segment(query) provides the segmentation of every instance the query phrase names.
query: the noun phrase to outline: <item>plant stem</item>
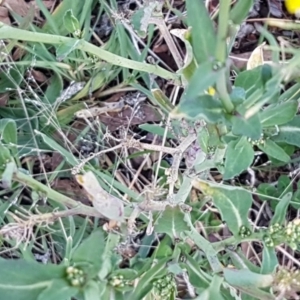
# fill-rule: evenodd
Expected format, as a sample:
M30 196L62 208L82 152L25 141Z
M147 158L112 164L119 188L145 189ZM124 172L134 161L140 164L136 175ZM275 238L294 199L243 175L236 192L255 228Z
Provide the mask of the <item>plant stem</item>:
M176 84L180 84L180 79L179 75L170 72L158 66L140 62L135 61L116 55L105 50L97 46L91 44L83 40L80 40L76 47L91 54L96 56L101 59L110 63L118 66L154 74L168 80L174 80ZM11 27L0 22L0 39L15 39L40 43L59 45L64 44L75 45L77 40L73 38L66 37L42 33L28 31Z
M14 174L13 179L39 192L42 192L46 194L48 198L52 199L53 200L58 203L65 205L70 208L73 209L78 209L78 215L80 212L80 214L88 216L101 217L102 215L93 208L83 204L59 193L39 182L30 176L17 170Z
M230 10L231 0L221 0L220 3L219 13L217 41L216 50L215 56L218 62L222 65L226 65L227 55L227 41L226 43L229 27L229 14ZM226 68L222 73L218 80L216 85L219 96L222 103L227 112L233 112L234 108L227 90L226 78L227 80Z

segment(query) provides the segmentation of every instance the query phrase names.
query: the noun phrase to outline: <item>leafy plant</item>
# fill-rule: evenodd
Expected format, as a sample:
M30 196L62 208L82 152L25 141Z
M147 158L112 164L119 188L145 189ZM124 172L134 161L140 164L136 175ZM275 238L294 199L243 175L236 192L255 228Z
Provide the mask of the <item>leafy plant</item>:
M293 270L278 270L279 260L276 256L275 247L283 243L295 250L299 247L299 220L286 220L287 210L291 207L298 209L298 191L292 186L294 182L285 176L279 177L277 186L267 183L260 184L257 191L252 190L253 186L235 185L230 181L256 168L254 161L258 151L264 154L274 166L280 167L292 162L291 157L298 149L300 142L297 134L299 130L298 101L295 90L300 54L294 50L294 57L285 64L277 65L262 64L240 72L231 81L228 60L237 31L236 26L242 24L254 2L239 0L232 8L230 0L220 1L217 29L202 1L185 0L187 15L182 17L186 28L170 33L163 19L163 5L156 0L138 9L131 17L132 27L117 12L117 1L73 1L63 0L51 15L44 7L41 1L37 1L46 18L44 26L38 29L32 23L25 29L0 24L0 38L7 41L5 48L9 54L14 47L24 50L23 58L13 63L2 58L1 67L8 71L1 76L0 92L9 92L9 104L0 110L1 120L0 168L3 191L13 205L8 205L3 195L0 202L2 244L14 259L1 258L0 294L5 298L26 299L150 299L176 299L174 297L208 299L274 299L279 295L298 293L298 273ZM78 100L87 99L93 92L107 96L123 89L133 89L146 94L168 125L156 124L140 124L140 129L162 137L161 145L152 144L127 136L108 136L116 145L84 158L65 134L76 112L85 106ZM117 202L123 193L131 199L125 203L125 216L128 222L116 220L103 221L100 205L90 207L52 189L50 184L62 174L70 178L73 173L93 171L105 192L96 195L87 190L90 200L97 201L111 193ZM112 170L103 168L95 158L108 152L122 149L136 149L141 151L123 159L160 152L159 158L152 166L152 191L145 188L141 194L130 189L121 175L116 182ZM178 67L177 73L144 61L153 38L154 25L159 29ZM99 9L98 20L105 12L115 25L105 45L99 47L93 44L90 29L91 12L97 5ZM273 211L268 226L260 227L249 218L256 194L265 203L269 202ZM34 62L36 67L46 69L50 74L48 88L34 90L24 78L26 69ZM255 264L239 250L240 244L253 243L262 249L262 260ZM46 172L40 153L60 154L61 160L54 172ZM161 90L154 74L175 87L171 97ZM43 173L35 176L34 162L29 160L33 154L37 154ZM183 42L186 54L184 60L172 38L171 33ZM144 51L132 47L132 36L141 43L139 35L146 39ZM36 262L39 252L51 253L44 265ZM111 216L109 202L102 199L106 216ZM99 126L99 140L106 142L103 126ZM217 240L220 230L225 228L227 236ZM163 153L173 157L170 163L162 160ZM259 29L265 39L272 39L266 31ZM222 180L211 180L214 171ZM185 164L184 173L180 170L183 157ZM102 219L103 229L99 228L98 218ZM161 172L167 165L167 175ZM96 124L87 122L91 129ZM183 92L177 100L180 88ZM29 91L32 98L25 95ZM85 136L83 129L79 135ZM118 168L119 161L113 167Z

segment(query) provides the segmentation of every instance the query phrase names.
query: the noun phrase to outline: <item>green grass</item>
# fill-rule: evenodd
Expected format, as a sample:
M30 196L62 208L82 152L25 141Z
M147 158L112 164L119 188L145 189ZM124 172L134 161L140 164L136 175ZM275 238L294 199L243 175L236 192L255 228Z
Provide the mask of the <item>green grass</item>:
M299 75L297 69L300 58L299 50L290 47L284 51L292 57L282 63L278 58L284 56L273 35L266 29L259 28L260 37L268 42L274 64L263 64L259 55L250 57L253 68L238 70L232 80L228 60L238 27L247 16L254 1L239 1L231 8L229 0L223 1L214 17L219 26L213 23L203 2L190 0L176 7L170 2L153 1L132 11L123 11L116 1L96 1L64 0L50 13L41 0L37 4L46 21L41 27L29 16L22 18L12 12L14 26L0 25L1 52L0 61L0 92L7 100L0 109L0 170L1 178L0 203L0 268L0 299L127 299L281 299L295 296L298 291L299 220L298 155L300 146L298 105ZM75 113L82 109L119 102L129 98L122 111L112 111L94 118L75 120ZM108 34L100 36L99 23L104 14L111 22L111 27L104 27ZM167 59L154 51L154 46L161 47L167 45ZM179 20L177 31L169 30L173 26L168 17ZM130 105L139 94L148 100ZM91 171L96 177L96 182L91 176L77 177ZM109 132L120 121L124 127ZM254 163L258 156L264 161Z

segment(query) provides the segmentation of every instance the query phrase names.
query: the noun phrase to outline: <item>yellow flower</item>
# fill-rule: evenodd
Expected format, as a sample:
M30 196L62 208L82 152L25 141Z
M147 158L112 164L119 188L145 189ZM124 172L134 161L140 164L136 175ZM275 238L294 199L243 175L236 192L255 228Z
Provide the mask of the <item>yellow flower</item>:
M300 15L300 0L285 0L285 4L287 11L291 14L295 14L298 18Z

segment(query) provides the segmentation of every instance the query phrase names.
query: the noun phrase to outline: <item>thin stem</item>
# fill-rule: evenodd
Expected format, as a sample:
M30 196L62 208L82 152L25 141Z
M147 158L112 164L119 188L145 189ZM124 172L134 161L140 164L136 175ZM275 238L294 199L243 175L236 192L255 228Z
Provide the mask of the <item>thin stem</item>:
M65 205L70 208L73 209L78 209L78 213L88 216L101 217L101 214L98 212L92 207L90 207L61 194L41 183L36 180L29 175L23 173L17 170L14 174L13 179L35 190L46 194L48 198L49 198L58 203Z
M220 3L219 15L218 26L217 43L215 56L218 62L222 65L226 65L227 55L227 42L226 42L228 34L229 26L229 16L231 0L221 0ZM222 103L227 112L233 112L234 108L227 90L227 76L226 69L223 70L218 80L216 85L219 96Z
M5 23L0 22L0 39L12 39L16 38L19 40L50 44L58 45L65 44L73 45L77 48L90 53L103 60L117 66L123 67L140 71L154 74L168 80L174 80L178 84L180 84L180 79L179 75L170 72L158 66L140 62L134 61L114 54L101 48L91 44L83 40L79 41L73 38L41 33L28 31L11 27L4 24Z

